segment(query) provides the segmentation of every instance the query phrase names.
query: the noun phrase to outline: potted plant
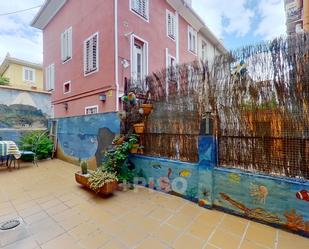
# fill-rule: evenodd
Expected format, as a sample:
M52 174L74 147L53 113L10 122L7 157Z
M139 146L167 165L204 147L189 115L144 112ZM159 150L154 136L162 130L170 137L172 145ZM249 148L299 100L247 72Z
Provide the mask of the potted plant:
M135 133L137 134L141 134L144 133L145 125L144 123L138 123L133 125Z
M141 105L142 110L143 108L143 112L145 115L149 115L151 112L153 108L153 105L149 103L145 103Z
M90 174L89 181L89 187L97 193L106 194L110 194L116 190L117 188L117 183L118 179L115 173L111 173L107 171L102 168L100 168Z

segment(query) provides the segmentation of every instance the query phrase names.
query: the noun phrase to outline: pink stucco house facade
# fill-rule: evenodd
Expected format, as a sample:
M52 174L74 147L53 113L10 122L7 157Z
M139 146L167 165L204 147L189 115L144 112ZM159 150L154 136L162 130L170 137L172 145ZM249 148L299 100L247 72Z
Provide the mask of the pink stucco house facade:
M201 59L211 61L215 55L226 52L225 48L193 10L189 0L93 0L89 1L81 0L47 0L33 21L32 26L41 29L43 33L43 65L45 69L45 89L52 92L52 103L55 117L61 117L118 111L121 105L120 98L124 91L124 78L132 78L138 81L142 80L145 75L176 63L183 63Z

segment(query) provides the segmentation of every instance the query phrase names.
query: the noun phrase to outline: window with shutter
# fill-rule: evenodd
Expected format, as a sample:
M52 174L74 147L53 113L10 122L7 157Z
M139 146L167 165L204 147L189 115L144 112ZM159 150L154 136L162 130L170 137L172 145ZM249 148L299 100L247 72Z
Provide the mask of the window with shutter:
M131 10L139 15L145 19L148 20L149 16L149 0L130 0L131 2Z
M46 66L45 73L45 86L47 91L50 91L55 89L55 75L54 77L55 72L55 68L54 64L52 64L47 67Z
M63 63L69 61L72 57L72 27L70 27L70 28L64 31L61 35L61 59Z
M189 51L195 53L196 55L197 51L197 33L192 27L188 26L188 49Z
M85 76L87 75L98 71L98 55L99 57L98 50L98 33L96 33L93 35L84 42L84 72Z
M167 11L166 17L167 29L167 33L168 37L172 38L174 41L176 37L176 22L175 15L171 12L168 10Z

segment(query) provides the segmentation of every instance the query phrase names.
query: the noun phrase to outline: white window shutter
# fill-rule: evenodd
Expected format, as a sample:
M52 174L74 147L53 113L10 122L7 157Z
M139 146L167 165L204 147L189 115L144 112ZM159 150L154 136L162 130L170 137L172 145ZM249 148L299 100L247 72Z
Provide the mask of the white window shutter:
M50 81L51 81L50 85L50 89L53 90L55 89L55 66L53 63L51 66L50 72L51 70L50 74L51 76Z
M49 78L50 80L49 73L50 75L49 71L50 67L49 66L45 68L45 85L47 92L50 88L50 85Z
M65 59L65 54L64 56L65 52L64 50L65 48L65 44L64 40L65 42L65 37L64 33L61 33L61 60L64 61Z
M68 57L71 58L72 56L72 29L71 27L68 31Z

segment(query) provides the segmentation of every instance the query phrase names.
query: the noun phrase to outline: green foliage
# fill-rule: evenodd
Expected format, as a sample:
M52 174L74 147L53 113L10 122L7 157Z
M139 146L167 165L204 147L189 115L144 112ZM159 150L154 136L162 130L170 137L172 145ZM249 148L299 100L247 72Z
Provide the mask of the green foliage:
M102 166L102 169L106 171L111 173L115 173L121 183L126 181L130 183L132 183L133 182L134 174L133 170L130 168L130 164L129 163L128 158L130 151L134 144L138 143L138 136L134 134L133 134L128 137L124 143L115 146L114 150L110 151L108 151L105 155L105 161Z
M82 161L80 164L82 173L84 175L88 173L88 163L86 161Z
M35 131L27 133L20 138L19 146L20 150L27 150L32 151L36 153L37 159L45 159L51 156L53 149L53 144L51 140L49 138L46 132L38 131Z
M9 78L4 77L0 76L0 85L9 85L10 81Z
M100 168L93 172L92 172L88 180L89 180L90 184L90 188L97 192L99 192L100 189L104 184L112 182L118 181L118 178L117 178L115 173L107 172L108 171L101 169L103 168Z

